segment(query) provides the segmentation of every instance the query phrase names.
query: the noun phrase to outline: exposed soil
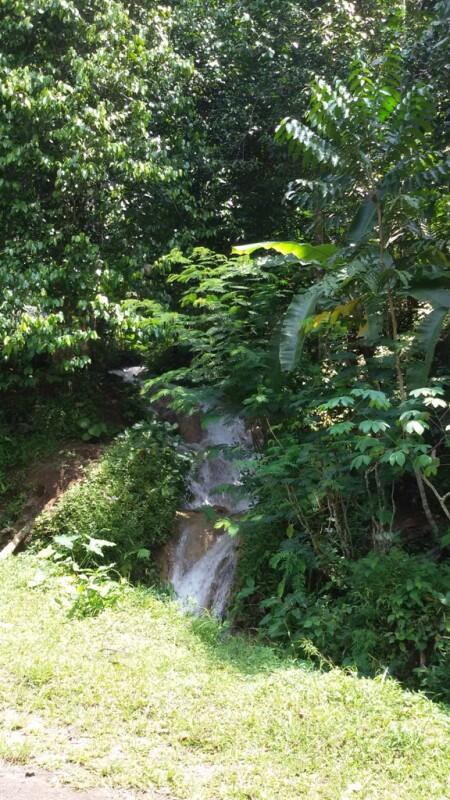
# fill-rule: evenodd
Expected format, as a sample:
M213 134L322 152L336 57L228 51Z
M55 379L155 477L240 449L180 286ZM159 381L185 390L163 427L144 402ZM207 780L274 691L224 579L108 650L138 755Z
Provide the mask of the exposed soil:
M57 782L54 777L49 774L29 768L11 766L7 765L0 765L0 800L111 800L113 795L107 790L98 790L86 792L79 792L65 787Z
M131 791L106 788L95 789L87 791L78 791L65 786L52 774L33 767L15 766L0 762L0 800L174 800L164 793L142 792L137 794Z
M18 490L26 499L13 526L6 528L0 529L0 550L20 531L29 531L32 527L34 521L40 513L51 508L56 502L62 493L73 483L82 478L88 464L99 458L102 449L102 445L86 442L68 442L57 453L35 464L20 474L20 486ZM28 532L21 543L21 547L29 540ZM0 506L0 518L3 510Z

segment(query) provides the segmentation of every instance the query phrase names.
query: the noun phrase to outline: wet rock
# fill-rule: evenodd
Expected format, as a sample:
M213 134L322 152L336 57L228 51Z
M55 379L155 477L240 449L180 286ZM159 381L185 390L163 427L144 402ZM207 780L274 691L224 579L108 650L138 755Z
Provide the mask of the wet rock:
M177 415L177 421L180 434L184 441L189 444L200 443L204 437L204 433L201 422L201 415L197 411L189 415Z

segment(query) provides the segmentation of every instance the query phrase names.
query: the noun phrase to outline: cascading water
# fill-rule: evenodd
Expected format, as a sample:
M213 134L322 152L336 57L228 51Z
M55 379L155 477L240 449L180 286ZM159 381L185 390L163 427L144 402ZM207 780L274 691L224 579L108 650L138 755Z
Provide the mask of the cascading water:
M188 447L198 454L200 465L192 474L189 482L190 498L184 510L178 514L179 523L178 538L167 550L165 558L168 563L167 576L183 606L195 614L207 609L220 618L224 615L229 601L237 562L237 540L226 533L218 533L201 510L206 507L213 508L229 516L237 515L247 509L251 503L238 492L241 482L241 472L239 466L226 456L229 448L235 447L252 452L252 440L241 418L217 417L211 420L204 414L204 425L189 426L194 417L178 418L180 432ZM143 367L128 367L110 371L126 382L139 382Z
M227 448L239 446L248 450L251 446L251 440L241 418L228 419L224 417L220 417L214 420L206 422L204 436L197 448L206 455L196 475L192 477L188 485L193 496L187 507L191 509L197 509L203 506L210 506L223 509L230 514L236 514L246 510L249 506L248 499L240 496L233 496L233 487L241 486L241 477L240 470L233 461L227 458ZM225 484L227 488L226 492L215 489ZM208 454L209 448L214 448L212 454Z
M146 371L144 366L131 366L118 369L110 370L109 373L117 376L126 383L133 383L138 382L141 374Z
M206 506L216 508L232 516L240 513L249 507L249 501L232 491L241 485L241 474L238 466L225 456L227 448L239 446L247 449L251 448L251 439L241 419L237 418L229 421L223 416L215 420L206 422L201 441L190 446L204 456L200 467L191 478L189 485L192 497L187 506L191 513L183 514L180 525L180 536L175 552L169 577L177 595L185 607L198 613L205 609L220 617L224 615L231 592L237 560L237 541L226 533L216 533L200 510ZM225 490L215 488L224 484L232 488Z
M191 526L188 520L183 526L179 542L175 552L173 567L170 576L171 581L177 596L185 608L197 614L208 608L215 616L222 617L225 613L231 590L236 566L237 556L235 540L226 534L222 534L216 537L209 548L198 560L191 562L189 556L192 537L196 535L198 530L197 526Z

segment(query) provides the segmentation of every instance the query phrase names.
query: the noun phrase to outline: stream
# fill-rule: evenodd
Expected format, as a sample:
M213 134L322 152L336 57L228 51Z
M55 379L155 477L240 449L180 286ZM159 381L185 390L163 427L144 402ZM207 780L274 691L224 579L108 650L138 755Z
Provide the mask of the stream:
M177 515L178 524L173 539L164 549L161 560L161 573L171 584L184 609L197 614L207 609L217 617L223 617L229 602L234 581L238 554L238 538L216 530L203 509L213 509L221 515L228 517L236 516L247 510L251 502L238 491L241 484L241 472L239 467L228 455L229 448L237 447L250 454L253 449L251 436L240 417L217 416L209 417L206 408L192 416L177 415L180 436L184 440L183 447L194 452L196 463L188 479L189 499ZM138 366L111 371L126 382L138 382L143 368Z
M233 490L241 485L240 469L227 455L227 448L237 447L250 451L252 446L250 434L246 430L242 419L220 416L214 419L204 419L200 441L187 445L196 450L201 460L200 468L194 469L188 481L191 497L181 518L179 540L175 550L173 562L169 577L177 595L185 606L196 612L208 609L217 616L222 617L225 613L231 592L236 568L238 539L225 533L219 533L212 526L201 508L208 507L214 509L229 517L237 516L249 507L249 500ZM223 484L230 488L224 489Z

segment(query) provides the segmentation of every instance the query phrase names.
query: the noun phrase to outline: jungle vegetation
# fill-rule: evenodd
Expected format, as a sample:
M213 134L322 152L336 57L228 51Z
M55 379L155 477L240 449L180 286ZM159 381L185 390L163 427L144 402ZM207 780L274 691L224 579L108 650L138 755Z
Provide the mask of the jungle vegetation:
M251 629L299 656L356 668L364 676L384 671L439 698L449 698L450 649L450 441L449 100L447 88L450 6L448 0L326 0L174 0L159 4L144 0L4 0L0 14L0 494L3 528L18 510L14 475L33 458L74 437L106 442L139 417L139 402L127 389L120 420L108 411L109 368L139 362L148 368L147 393L157 391L187 413L206 397L217 407L244 416L257 444L258 457L246 466L245 489L255 501L239 523L242 548L232 615L235 625ZM97 497L104 489L138 499L129 543L120 503L105 511L123 556L121 575L149 580L140 511L149 507L155 521L154 542L167 536L185 468L171 451L171 434L145 426L120 436L87 490L78 488L51 523L61 540L74 512L91 525L88 554L99 567L111 560L101 533L105 523ZM147 446L159 452L163 471L143 476L162 485L152 498L135 461Z

